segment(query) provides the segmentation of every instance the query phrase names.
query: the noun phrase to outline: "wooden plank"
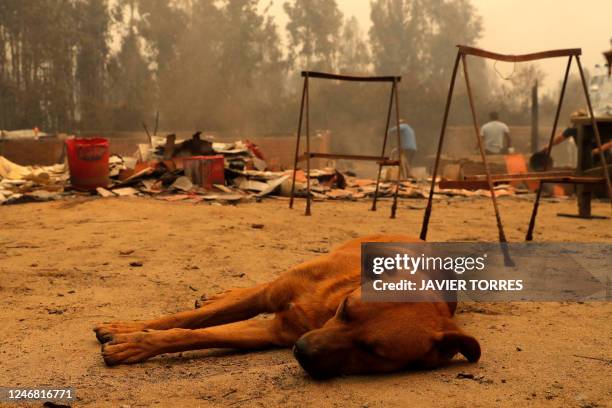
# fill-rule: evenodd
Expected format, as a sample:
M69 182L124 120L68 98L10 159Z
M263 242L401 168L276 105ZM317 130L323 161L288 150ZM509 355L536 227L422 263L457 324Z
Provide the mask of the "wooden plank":
M555 176L550 177L534 177L516 178L500 179L500 178L492 180L494 185L507 184L513 181L550 183L567 184L576 184L580 185L589 184L602 184L606 180L602 177L570 176L563 177ZM439 183L439 189L465 189L469 190L488 189L488 185L486 180L441 180Z
M542 182L550 183L569 184L598 184L605 183L605 178L601 177L574 176L566 177L545 179L541 179Z
M596 166L598 167L594 167L584 170L584 175L597 176L603 176L603 172L604 170L602 166ZM611 175L612 173L612 163L608 164L607 165L607 170Z
M348 160L367 161L374 161L384 166L398 166L401 162L398 160L392 160L387 157L383 157L381 161L381 156L354 155L323 153L312 152L310 153L304 153L298 158L298 162L305 161L308 157L313 158L336 159Z
M590 116L574 116L570 118L570 120L574 125L586 125L590 126L591 125L591 121ZM597 123L612 123L612 116L598 116L600 117L595 117L596 124Z
M476 181L454 180L441 180L438 184L439 189L455 189L478 190L482 189L487 191L489 188L487 181Z
M383 166L398 166L400 165L400 161L398 160L385 160L381 161L377 161L377 163Z
M551 50L534 53L519 55L501 54L488 51L472 47L460 45L457 45L461 53L465 55L471 55L500 61L511 62L525 62L550 58L576 56L581 55L581 48Z
M301 75L304 77L326 79L345 81L364 82L401 82L401 76L363 76L347 75L328 73L313 71L302 71Z
M563 177L574 176L576 172L569 170L565 171L539 172L530 172L515 174L492 174L491 176L492 180L520 180L526 178L558 177ZM486 175L472 175L470 176L465 176L463 180L472 181L477 181L486 180Z

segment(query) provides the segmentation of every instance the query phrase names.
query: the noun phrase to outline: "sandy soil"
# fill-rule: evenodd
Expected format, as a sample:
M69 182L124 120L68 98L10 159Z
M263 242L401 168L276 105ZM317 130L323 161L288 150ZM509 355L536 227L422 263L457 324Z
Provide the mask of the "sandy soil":
M315 203L313 218L303 217L301 209L288 211L286 202L272 200L235 207L162 202L150 199L129 198L121 199L91 199L0 207L0 385L28 387L45 386L74 386L79 400L72 406L230 406L276 406L373 407L440 406L458 407L523 406L606 406L612 399L612 364L579 356L612 359L612 303L563 304L559 303L462 304L457 322L480 341L484 354L478 364L459 363L433 371L400 373L382 376L346 377L323 382L312 381L301 369L288 350L242 353L213 350L161 356L136 366L105 367L91 327L98 321L147 318L192 307L198 295L268 281L290 266L310 258L350 238L380 232L418 234L425 200L402 200L397 221L388 219L388 201L376 213L367 210L369 203ZM484 199L440 201L434 209L429 240L496 240L496 234L490 202ZM575 212L575 201L543 202L535 239L542 241L589 241L612 242L611 220L581 220L556 217L557 212ZM529 200L501 199L501 209L510 240L522 241L531 208ZM608 214L608 204L594 204L594 213ZM458 379L458 373L474 374L474 379ZM252 223L264 223L264 229L251 228ZM134 260L144 263L142 267L129 266Z

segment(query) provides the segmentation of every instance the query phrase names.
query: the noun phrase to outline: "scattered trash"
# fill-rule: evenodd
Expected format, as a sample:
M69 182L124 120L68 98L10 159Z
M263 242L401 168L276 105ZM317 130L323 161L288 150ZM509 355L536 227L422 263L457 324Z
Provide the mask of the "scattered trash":
M181 143L177 142L175 135L169 135L165 138L155 137L152 147L148 145L139 146L133 157L113 155L108 158L108 185L95 188L91 193L103 198L124 197L153 197L170 202L232 204L257 200L267 197L286 199L290 196L293 182L293 170L271 171L263 154L257 146L247 140L230 143L214 143L198 131L192 138ZM0 156L0 204L4 205L55 200L85 194L76 192L71 184L68 168L65 164L42 167L29 167L17 165ZM307 180L311 187L311 198L318 201L329 200L344 200L351 201L371 199L377 189L375 180L356 177L355 173L347 172L343 173L331 168L312 169L308 175L300 169L295 173L295 197L305 197ZM427 179L424 169L419 169L419 178L402 181L399 187L399 198L422 199L428 196L432 178ZM436 187L433 199L453 197L490 197L489 190L440 189ZM378 186L378 197L393 197L396 185L391 181L382 181ZM524 193L510 185L500 185L494 190L497 197ZM409 208L420 209L424 206L409 204ZM108 154L106 147L103 153Z
M110 197L115 197L117 194L106 189L101 187L98 187L96 190L99 195L105 198Z
M251 179L247 179L246 177L239 177L235 179L234 178L234 182L239 189L244 190L248 190L252 191L261 192L269 188L267 183Z
M174 181L170 187L172 189L180 190L186 192L191 191L194 186L190 179L188 177L182 176L180 177L179 177Z
M461 379L475 379L474 374L468 373L458 373L456 376L456 378Z
M224 155L216 155L214 156L202 156L188 157L184 159L183 164L185 176L187 176L193 184L209 189L214 185L222 185L225 183L224 168Z
M481 384L493 384L493 380L487 379L482 375L477 375L469 373L458 373L456 376L457 379L468 379L473 380Z
M109 177L115 177L119 176L120 172L123 170L127 169L127 168L124 162L123 158L117 155L113 155L109 157Z
M218 184L213 184L213 187L221 191L228 193L232 193L232 190L224 185Z
M113 190L112 192L117 195L120 196L131 196L135 195L139 193L139 191L131 187L124 187L126 188L121 188Z

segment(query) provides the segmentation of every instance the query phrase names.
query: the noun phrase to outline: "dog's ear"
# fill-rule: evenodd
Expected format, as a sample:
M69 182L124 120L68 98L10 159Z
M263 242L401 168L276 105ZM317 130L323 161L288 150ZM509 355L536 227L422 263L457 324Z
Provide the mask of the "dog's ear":
M459 331L446 331L448 332L441 333L435 341L435 345L441 354L447 356L450 358L459 351L469 362L477 362L481 355L481 349L477 340L473 337L465 334Z
M337 318L342 321L347 322L349 321L348 309L347 308L348 296L343 299L343 300L340 304L338 308L337 307L336 316Z

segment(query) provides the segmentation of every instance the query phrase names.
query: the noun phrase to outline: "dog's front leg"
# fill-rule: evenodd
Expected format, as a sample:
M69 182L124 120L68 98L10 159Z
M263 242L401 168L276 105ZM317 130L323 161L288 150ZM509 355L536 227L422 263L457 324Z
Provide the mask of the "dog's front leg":
M192 329L209 327L248 319L263 313L271 313L284 309L286 301L283 297L270 295L270 284L263 284L251 288L239 289L234 289L213 297L205 302L201 308L194 310L189 310L147 321L133 322L117 322L100 324L94 327L94 332L101 343L110 341L113 335L139 332L147 329L158 330L166 330L175 328Z
M110 366L142 362L147 359L160 354L211 348L224 348L245 349L249 350L290 346L297 338L298 334L284 333L277 319L272 320L252 320L233 323L197 330L184 329L152 330L123 334L111 335L111 341L102 345L102 353L105 363Z

